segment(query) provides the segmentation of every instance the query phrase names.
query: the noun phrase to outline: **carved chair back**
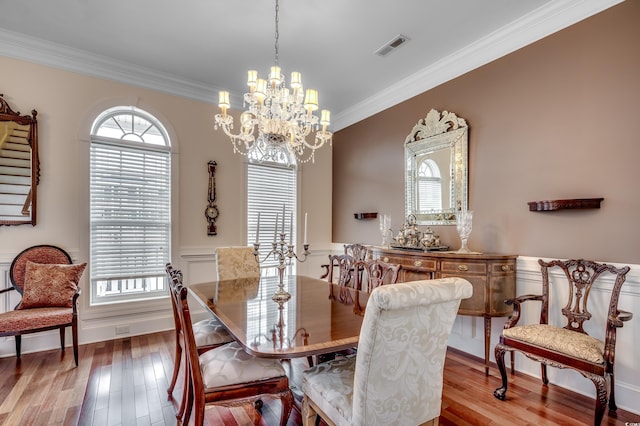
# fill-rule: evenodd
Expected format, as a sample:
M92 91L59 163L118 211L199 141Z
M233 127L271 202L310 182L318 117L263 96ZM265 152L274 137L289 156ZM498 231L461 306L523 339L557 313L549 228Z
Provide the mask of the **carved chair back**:
M327 280L332 283L335 283L341 286L354 287L356 283L352 276L355 261L352 256L343 254L338 255L329 255L329 260ZM337 270L337 277L334 279L335 270Z
M580 259L581 260L568 260L564 261L558 260L547 262L540 260L542 275L542 306L540 318L540 324L547 324L549 319L549 298L550 288L549 269L556 267L560 268L564 273L568 287L568 298L565 306L561 308L562 315L566 317L567 323L563 328L582 333L587 334L583 327L584 323L592 317L588 303L591 290L594 283L603 273L608 272L615 275L615 280L609 304L608 318L616 317L619 297L621 287L625 280L629 267L617 268L611 265L597 263L592 261Z
M392 264L384 262L379 259L368 261L359 261L354 263L354 269L355 269L361 272L355 275L357 282L355 287L359 289L365 289L369 292L378 287L384 284L393 284L397 283L401 266L400 264Z
M368 247L358 243L353 244L344 244L344 254L352 257L356 261L363 261L367 259L368 251Z

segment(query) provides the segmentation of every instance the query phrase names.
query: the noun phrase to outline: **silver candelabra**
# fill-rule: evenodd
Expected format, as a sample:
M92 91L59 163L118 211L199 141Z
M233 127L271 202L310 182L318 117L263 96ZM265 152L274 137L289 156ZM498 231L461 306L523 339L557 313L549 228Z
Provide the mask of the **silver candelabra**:
M283 232L279 233L280 238L279 242L272 242L272 250L261 259L259 251L260 243L257 242L253 244L254 248L254 254L256 261L260 264L264 262L272 256L278 259L278 269L279 281L278 288L272 297L275 302L286 302L291 298L291 294L284 289L284 282L283 284L284 272L286 267L285 263L287 260L290 265L293 259L301 263L305 261L310 253L308 243L303 244L303 251L300 256L295 253L294 246L290 241L289 245L285 242L287 234Z

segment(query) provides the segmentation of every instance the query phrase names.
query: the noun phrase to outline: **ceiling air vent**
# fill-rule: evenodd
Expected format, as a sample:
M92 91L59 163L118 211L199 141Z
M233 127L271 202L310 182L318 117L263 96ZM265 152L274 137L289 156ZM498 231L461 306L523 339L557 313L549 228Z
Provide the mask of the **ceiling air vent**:
M398 48L410 39L403 35L398 35L391 40L375 51L374 53L379 56L385 56Z

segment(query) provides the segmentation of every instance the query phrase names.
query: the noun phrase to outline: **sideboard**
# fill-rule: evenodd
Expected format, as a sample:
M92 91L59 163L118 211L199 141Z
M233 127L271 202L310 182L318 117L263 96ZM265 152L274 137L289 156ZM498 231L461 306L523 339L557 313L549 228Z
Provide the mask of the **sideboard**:
M371 246L369 250L373 259L379 259L385 262L401 265L398 282L403 282L433 278L460 277L467 279L473 286L473 296L468 299L462 300L458 311L459 315L480 316L484 317L484 348L485 374L488 375L489 367L489 355L491 331L491 318L509 316L512 311L512 307L505 304L503 300L515 297L516 273L516 255L484 254L461 254L454 252L428 252Z

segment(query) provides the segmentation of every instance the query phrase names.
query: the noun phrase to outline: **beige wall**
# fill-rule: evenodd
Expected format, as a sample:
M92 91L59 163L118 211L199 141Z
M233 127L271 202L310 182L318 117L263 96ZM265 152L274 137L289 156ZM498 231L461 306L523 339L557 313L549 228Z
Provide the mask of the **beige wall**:
M334 137L333 204L333 242L380 243L377 220L355 221L352 213L370 211L390 214L396 231L403 219L403 141L416 122L432 108L451 111L466 119L469 125L470 208L474 210L474 225L469 244L474 250L544 257L582 257L611 262L638 263L640 251L640 230L638 226L640 167L640 146L637 126L640 110L640 2L628 1L338 132ZM527 202L539 200L590 197L605 197L600 210L569 210L541 213L529 212ZM453 226L436 227L444 243L456 248L460 245Z
M35 108L38 112L41 171L41 182L38 188L38 226L0 227L0 284L7 284L4 272L15 255L26 247L38 244L56 244L68 250L76 261L89 261L88 168L90 127L96 116L106 108L118 105L135 105L158 117L168 129L172 140L174 176L172 261L180 267L199 271L197 279L204 280L213 272L213 251L216 246L239 245L246 241L244 157L234 153L229 139L213 127L213 115L218 112L216 106L132 86L6 58L0 57L0 92L14 109L26 113ZM326 147L318 152L315 164L308 163L300 167L300 198L298 223L303 224L304 212L309 212L308 240L316 256L331 247L331 147ZM89 291L85 290L81 297L81 318L80 341L84 342L112 337L115 324L131 324L131 334L153 331L172 324L168 301L139 304L131 303L99 308L89 306ZM217 196L220 213L217 236L207 236L204 214L207 198L208 171L207 163L210 159L217 162ZM25 352L33 350L36 345L25 342ZM87 288L89 273L84 273L82 285ZM11 354L13 350L9 341L6 353ZM10 309L12 302L5 302Z

